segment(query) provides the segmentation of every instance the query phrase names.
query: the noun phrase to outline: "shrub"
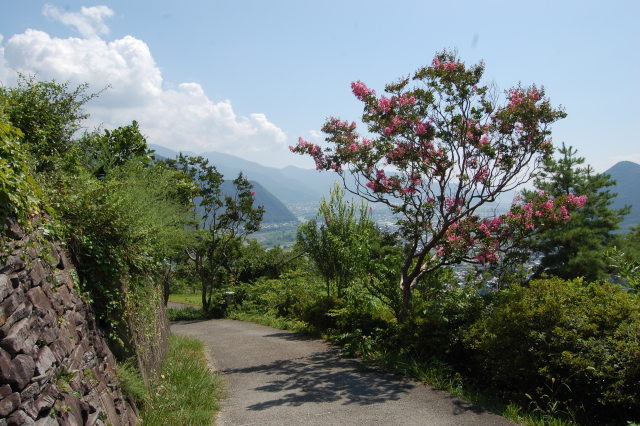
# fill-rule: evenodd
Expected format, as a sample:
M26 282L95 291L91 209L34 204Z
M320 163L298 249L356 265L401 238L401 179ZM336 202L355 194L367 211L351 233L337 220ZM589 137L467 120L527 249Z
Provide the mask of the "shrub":
M240 309L245 312L252 313L267 314L272 316L294 318L300 319L303 307L311 304L313 300L319 296L322 290L322 284L309 277L297 272L285 273L280 279L270 279L260 278L254 283L244 283L237 287L237 296L240 301Z
M0 120L0 220L7 216L13 216L23 220L35 211L38 190L29 170L27 153L22 146L20 140L23 134L20 130Z
M465 335L465 343L472 352L475 368L487 383L504 392L505 396L521 398L528 394L534 404L561 405L565 412L573 416L587 413L607 417L640 418L640 303L638 297L611 283L596 283L586 284L580 279L570 281L554 278L534 281L528 287L516 286L503 292L494 304L487 307L483 316L468 329Z
M333 311L340 308L341 304L341 300L334 296L321 296L302 306L298 314L299 318L320 331L336 328L336 318L332 314Z

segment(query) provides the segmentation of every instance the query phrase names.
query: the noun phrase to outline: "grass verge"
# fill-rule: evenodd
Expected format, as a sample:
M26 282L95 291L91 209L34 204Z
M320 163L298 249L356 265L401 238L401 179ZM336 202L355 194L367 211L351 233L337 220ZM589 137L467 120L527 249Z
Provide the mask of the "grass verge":
M169 321L186 321L203 320L210 319L200 308L188 307L189 308L177 309L167 309L167 314Z
M217 375L209 370L204 353L204 346L199 340L175 335L171 335L169 352L166 359L160 376L156 382L152 384L149 394L143 404L141 412L144 425L209 425L213 424L215 414L219 409L218 401L222 396L222 384Z
M227 317L231 319L252 322L280 329L319 336L319 334L306 323L298 320L253 313L249 313L240 311L231 311Z
M197 307L201 307L202 305L201 295L198 293L179 293L175 294L169 294L169 301L177 303L185 304Z

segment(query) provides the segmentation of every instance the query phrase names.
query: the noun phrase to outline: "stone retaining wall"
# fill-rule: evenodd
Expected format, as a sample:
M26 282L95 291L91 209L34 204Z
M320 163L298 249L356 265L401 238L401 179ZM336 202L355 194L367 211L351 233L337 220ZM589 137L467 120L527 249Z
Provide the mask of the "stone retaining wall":
M75 282L75 270L64 250L58 245L46 241L40 231L25 235L15 222L7 221L0 235L0 425L125 425L140 423L135 407L118 388L115 375L115 359L96 324L91 308L78 294Z

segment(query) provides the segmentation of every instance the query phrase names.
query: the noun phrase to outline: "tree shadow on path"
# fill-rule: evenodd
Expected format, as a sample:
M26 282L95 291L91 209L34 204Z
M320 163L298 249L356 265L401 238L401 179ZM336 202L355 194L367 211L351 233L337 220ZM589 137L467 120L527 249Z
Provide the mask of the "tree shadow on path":
M223 370L223 374L262 374L274 377L265 385L255 388L256 391L274 393L276 398L248 406L248 410L262 410L277 406L299 406L306 403L323 403L340 401L342 405L356 404L361 405L369 405L391 400L398 400L403 394L416 387L416 384L392 375L364 369L361 363L354 360L341 359L335 353L331 352L317 352L307 356L289 360L280 360L253 367Z

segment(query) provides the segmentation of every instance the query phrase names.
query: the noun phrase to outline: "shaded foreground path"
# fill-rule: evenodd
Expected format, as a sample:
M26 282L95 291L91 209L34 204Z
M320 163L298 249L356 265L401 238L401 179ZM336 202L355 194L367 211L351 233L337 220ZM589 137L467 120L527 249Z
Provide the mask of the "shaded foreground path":
M214 367L222 373L227 385L227 399L223 401L219 421L223 425L513 425L506 419L486 412L448 394L409 380L368 368L356 360L340 358L335 350L322 341L308 338L292 333L252 323L230 320L212 320L196 322L182 322L171 325L172 332L198 338L204 342L208 356Z

